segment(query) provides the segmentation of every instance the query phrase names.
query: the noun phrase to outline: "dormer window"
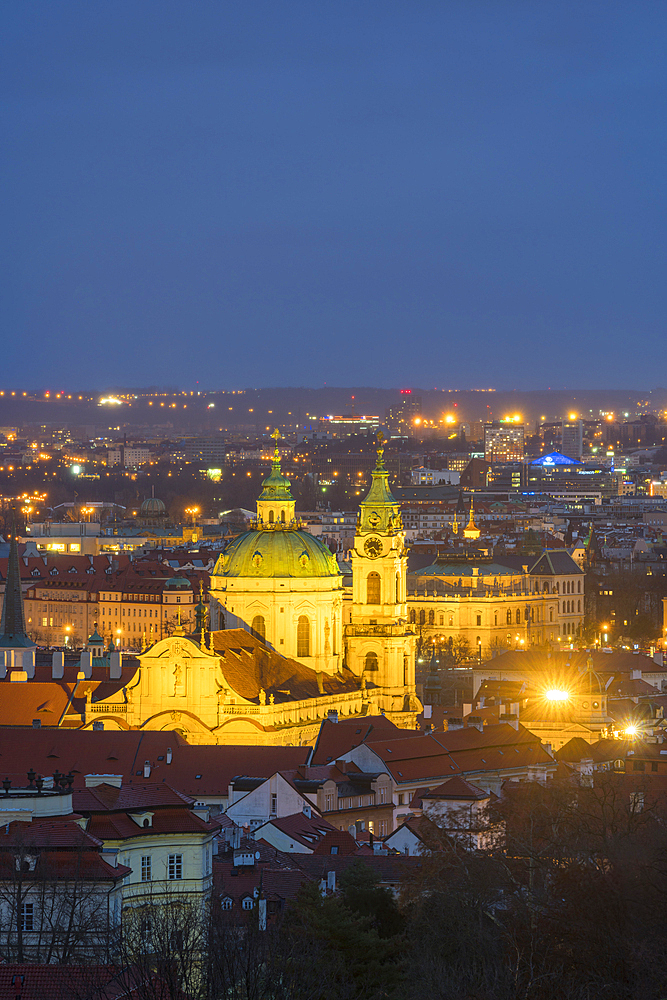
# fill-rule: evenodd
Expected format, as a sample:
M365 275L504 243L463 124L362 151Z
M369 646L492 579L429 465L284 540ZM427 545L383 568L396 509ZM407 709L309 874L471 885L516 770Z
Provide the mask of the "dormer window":
M139 827L148 829L152 827L153 813L154 812L144 811L140 813L130 813L131 817L133 820Z

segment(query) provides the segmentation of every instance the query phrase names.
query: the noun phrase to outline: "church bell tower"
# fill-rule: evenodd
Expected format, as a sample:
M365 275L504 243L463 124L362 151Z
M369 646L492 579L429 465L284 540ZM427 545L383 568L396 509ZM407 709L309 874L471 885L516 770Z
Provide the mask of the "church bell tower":
M377 460L369 493L360 505L352 555L353 588L350 620L346 628L347 666L361 678L369 701L399 725L414 726L415 714L422 709L415 692L415 635L407 625L407 550L399 505L391 493L384 461L384 438L381 432L378 436Z

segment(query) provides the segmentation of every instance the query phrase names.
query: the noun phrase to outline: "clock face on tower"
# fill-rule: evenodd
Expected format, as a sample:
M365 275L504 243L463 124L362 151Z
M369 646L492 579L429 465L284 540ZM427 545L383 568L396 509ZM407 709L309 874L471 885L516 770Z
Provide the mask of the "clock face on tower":
M371 536L364 542L364 552L371 558L376 558L382 554L383 545L380 539L376 537Z

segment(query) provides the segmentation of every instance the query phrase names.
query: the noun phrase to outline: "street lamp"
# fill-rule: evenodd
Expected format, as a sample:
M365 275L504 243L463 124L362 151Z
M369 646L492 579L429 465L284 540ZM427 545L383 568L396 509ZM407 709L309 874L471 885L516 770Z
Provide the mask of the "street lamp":
M66 627L65 625L65 634L66 632L65 641L65 646L68 646L69 644L70 635L69 634L71 630L71 626L67 625Z
M116 631L117 635L116 645L119 646L120 644L121 639L120 638L121 634L121 630L119 627Z
M199 509L196 505L185 509L185 513L191 515L192 519L192 524L194 528L196 515L199 513Z

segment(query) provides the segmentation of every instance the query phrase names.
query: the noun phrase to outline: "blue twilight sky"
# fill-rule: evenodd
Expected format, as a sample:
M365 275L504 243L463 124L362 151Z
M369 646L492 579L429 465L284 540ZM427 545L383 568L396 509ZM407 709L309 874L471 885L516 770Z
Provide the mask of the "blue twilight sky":
M665 223L667 1L457 0L157 0L9 0L0 11L0 162L3 385L54 387L163 384L217 388L281 385L588 387L667 385Z

